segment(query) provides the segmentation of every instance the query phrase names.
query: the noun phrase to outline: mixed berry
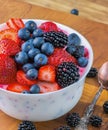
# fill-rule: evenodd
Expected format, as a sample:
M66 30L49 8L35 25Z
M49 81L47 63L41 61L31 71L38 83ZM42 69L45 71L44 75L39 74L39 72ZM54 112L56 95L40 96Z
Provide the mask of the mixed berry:
M106 101L105 101L103 105L103 109L106 114L108 114L108 100Z
M39 25L37 25L36 21L30 20L24 23L22 19L12 18L6 22L6 27L0 31L0 84L7 85L7 90L25 94L34 94L55 91L68 86L79 80L80 76L80 69L78 68L84 68L87 66L89 57L89 53L87 48L81 44L81 38L75 33L68 34L66 33L54 23L49 21L48 22L44 22Z
M28 121L23 121L19 124L18 129L19 130L36 130L36 126L32 123L34 122Z
M93 67L92 66L89 72L88 71L87 77L91 78L96 77L98 72L97 68Z
M67 125L71 126L69 127L74 127L78 125L80 121L80 118L79 113L74 113L76 112L73 113L69 113L66 118Z
M100 127L102 123L102 118L98 116L94 115L92 115L89 120L89 122L92 126L96 127Z

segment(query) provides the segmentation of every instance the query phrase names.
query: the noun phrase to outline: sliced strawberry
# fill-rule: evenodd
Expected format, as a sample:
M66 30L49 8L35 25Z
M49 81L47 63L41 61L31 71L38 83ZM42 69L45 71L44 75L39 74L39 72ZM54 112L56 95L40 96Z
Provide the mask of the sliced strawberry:
M38 81L34 80L31 80L27 79L26 75L22 70L18 70L20 71L17 71L17 76L16 76L18 83L20 83L22 85L26 85L30 86L36 83Z
M13 18L9 19L6 23L8 27L13 29L18 30L18 28L13 19L11 19Z
M7 88L7 90L20 93L25 90L29 91L30 87L28 86L22 85L16 82L9 84Z
M15 18L13 19L15 23L19 29L24 28L24 26L25 26L23 21L21 21L23 20L19 18Z
M55 82L53 83L42 81L38 81L37 84L38 84L40 88L40 92L43 93L56 91L60 89L59 85Z
M16 42L10 39L4 39L0 41L0 54L5 54L14 56L12 55L14 55L20 51L20 47L19 47L17 43L16 45Z
M48 21L49 22L45 22L40 25L39 28L46 32L53 31L58 31L58 28L56 24L52 22Z
M64 49L60 48L56 48L53 53L53 54L48 57L48 63L51 65L57 66L63 62L70 62L77 63L77 60Z
M41 67L40 68L38 72L38 79L44 81L51 82L55 82L56 73L55 72L55 67L51 65L45 65Z
M19 29L24 27L24 23L23 23L22 19L18 18L12 18L8 20L7 23L6 23L9 28L12 28L16 30L20 30Z
M4 54L0 54L0 84L7 84L11 83L16 80L15 76L16 78L16 72L17 70L16 65L13 59L9 57L9 56Z
M14 29L7 29L0 31L0 40L8 38L6 39L10 39L14 41L19 44L20 40L18 37L17 31Z

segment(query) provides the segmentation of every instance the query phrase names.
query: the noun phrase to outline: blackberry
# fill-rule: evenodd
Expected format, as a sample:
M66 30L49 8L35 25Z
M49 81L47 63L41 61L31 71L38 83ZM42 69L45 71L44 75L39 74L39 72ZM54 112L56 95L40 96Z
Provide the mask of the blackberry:
M77 81L78 81L79 77L80 77L79 72L79 68L72 62L65 62L61 63L60 65L58 65L57 70L57 74L56 78L57 76L57 81L59 85L63 88L66 87L71 84Z
M89 122L92 126L96 127L100 127L102 122L102 121L101 117L94 115L92 115L89 120Z
M84 46L76 46L76 50L72 55L77 59L84 56Z
M90 71L88 72L87 77L93 78L91 77L96 77L98 72L96 68L95 67L91 67Z
M68 125L64 126L61 126L55 130L71 130L70 126L66 126Z
M51 42L49 43L53 44L53 46L58 48L62 48L67 45L68 41L68 37L65 33L61 32L52 31L44 33L43 37L46 42Z
M84 56L84 46L80 45L76 45L72 44L73 45L68 45L66 49L66 51L76 58L77 59Z
M108 101L105 101L103 105L103 108L104 112L108 114Z
M19 125L18 130L36 130L36 128L32 122L30 121L22 121Z
M69 126L74 127L78 125L80 120L80 117L78 113L70 113L72 114L68 114L66 118L66 121Z

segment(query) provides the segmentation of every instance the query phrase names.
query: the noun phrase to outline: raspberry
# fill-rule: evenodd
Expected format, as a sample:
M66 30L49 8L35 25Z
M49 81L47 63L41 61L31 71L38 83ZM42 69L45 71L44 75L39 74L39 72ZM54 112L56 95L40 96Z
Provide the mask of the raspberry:
M41 29L45 32L54 31L58 31L58 27L57 26L54 22L48 21L43 23L38 27Z
M100 127L102 122L102 120L99 116L93 115L92 115L89 120L89 122L92 126L96 127Z
M51 65L57 66L63 62L71 62L76 63L77 61L74 57L70 55L67 51L61 48L57 49L59 48L56 48L51 56L48 57L48 63Z
M79 72L79 70L75 64L71 62L64 62L60 64L57 68L57 76L56 76L58 84L63 88L68 86L69 85L73 84L74 82L78 81L78 80L80 76L78 70Z
M78 125L80 120L80 117L78 113L70 113L72 114L68 114L66 118L66 121L69 126L74 127Z
M19 124L18 129L19 130L36 130L36 128L32 122L30 121L23 121Z

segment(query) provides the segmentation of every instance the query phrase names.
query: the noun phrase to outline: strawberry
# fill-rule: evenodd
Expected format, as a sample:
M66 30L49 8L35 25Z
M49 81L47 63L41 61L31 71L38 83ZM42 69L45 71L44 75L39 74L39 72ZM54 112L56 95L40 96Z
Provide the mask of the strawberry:
M39 27L41 29L45 32L54 31L58 31L58 28L56 24L52 22L49 21L47 22L42 23Z
M45 65L41 67L40 68L38 72L38 79L44 81L51 82L55 82L56 73L55 72L55 67L51 65Z
M4 54L0 54L0 84L8 84L14 81L15 81L16 74L17 68L16 70L16 65L13 59L9 57L9 56Z
M20 93L25 90L29 91L30 87L28 86L22 85L16 82L15 82L13 83L12 83L7 86L7 90Z
M0 31L0 40L8 38L6 39L10 39L14 41L19 44L20 40L18 37L17 31L13 29L7 29Z
M16 42L10 39L4 39L0 41L0 54L14 55L20 51L20 47L19 47L17 43L16 45Z
M74 63L75 63L78 61L64 49L60 48L56 48L53 53L53 54L48 57L48 63L51 65L57 66L63 62L70 62L70 61Z
M52 83L43 81L39 81L38 80L37 85L39 85L40 89L40 92L43 93L56 91L60 89L59 85L55 82Z
M30 86L36 83L38 81L34 80L31 80L27 79L26 75L22 70L18 70L20 71L17 71L17 75L16 78L18 82L22 85L26 85Z
M6 23L9 28L12 28L18 31L19 29L24 27L24 23L23 23L22 19L18 18L11 18L6 22L8 23Z

